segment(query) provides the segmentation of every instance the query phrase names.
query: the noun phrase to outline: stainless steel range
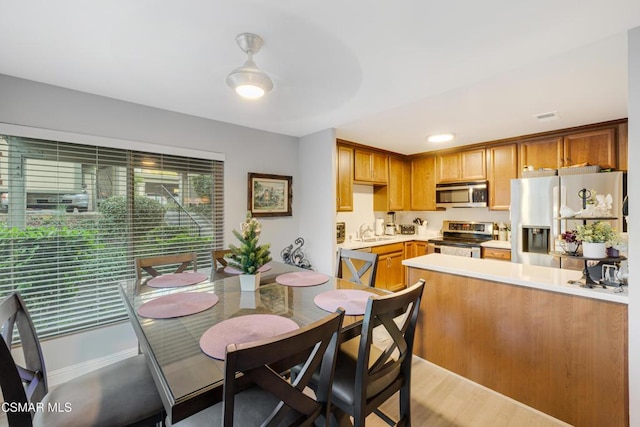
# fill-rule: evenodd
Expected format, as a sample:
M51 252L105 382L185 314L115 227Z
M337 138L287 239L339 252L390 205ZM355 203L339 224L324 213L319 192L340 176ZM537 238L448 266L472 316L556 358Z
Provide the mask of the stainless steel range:
M481 243L493 239L494 222L458 221L443 221L442 233L442 237L428 240L428 244L431 252L468 257L481 258Z

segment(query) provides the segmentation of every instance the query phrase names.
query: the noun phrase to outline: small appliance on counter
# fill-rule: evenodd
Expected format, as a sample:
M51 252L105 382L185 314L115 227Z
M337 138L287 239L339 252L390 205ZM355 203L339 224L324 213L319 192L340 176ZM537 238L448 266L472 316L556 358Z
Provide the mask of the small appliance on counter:
M376 218L375 223L375 229L374 231L376 236L380 236L384 234L384 222L383 218Z
M399 224L400 234L407 235L415 234L415 224Z
M387 212L387 221L385 227L385 235L394 235L396 234L395 213L396 212Z
M345 222L337 222L336 225L337 239L337 243L344 243L346 231Z

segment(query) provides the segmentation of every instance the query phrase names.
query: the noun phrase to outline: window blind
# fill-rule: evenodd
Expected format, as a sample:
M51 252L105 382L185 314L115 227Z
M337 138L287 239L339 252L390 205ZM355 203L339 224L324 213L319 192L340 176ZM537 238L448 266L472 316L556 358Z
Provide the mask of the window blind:
M40 338L70 333L123 320L126 316L118 291L118 283L135 278L134 258L139 257L197 251L199 269L210 267L210 249L223 247L223 182L224 164L220 161L8 136L0 137L0 191L2 198L0 213L0 297L18 289L25 298Z

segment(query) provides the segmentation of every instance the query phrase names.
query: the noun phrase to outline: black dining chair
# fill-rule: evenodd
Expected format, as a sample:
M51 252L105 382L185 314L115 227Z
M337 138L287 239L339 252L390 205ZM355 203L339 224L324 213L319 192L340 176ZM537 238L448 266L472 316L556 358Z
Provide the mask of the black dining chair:
M336 359L340 331L344 314L342 308L314 323L291 332L274 337L243 344L228 344L226 351L223 394L223 401L173 425L174 427L231 426L312 426L323 423L328 426L330 409L329 396ZM316 369L319 373L319 383L314 397L304 392ZM299 363L304 368L294 380L288 376L289 369Z
M183 272L191 265L193 271L197 271L197 254L195 253L189 253L166 255L147 257L139 257L135 259L136 272L136 276L138 283L142 284L154 277L161 275L157 268L163 266L176 266L176 268L170 271L174 273L179 273ZM143 282L143 271L149 275Z
M345 279L358 284L363 284L369 286L375 286L375 281L377 269L378 254L354 250L350 250L338 248L336 277Z
M422 280L405 290L382 296L373 296L368 299L360 336L342 343L339 350L331 393L331 404L334 408L335 421L340 425L349 424L348 416L353 417L353 427L365 426L365 418L373 412L390 425L411 425L410 402L411 371L413 347L416 325L425 282ZM379 410L379 406L399 391L399 420L395 421ZM313 390L317 383L317 374L312 381L310 386Z
M33 322L19 293L15 292L9 295L0 302L0 325L1 329L0 346L0 388L5 401L10 407L29 408L25 411L6 411L9 427L41 426L45 427L94 426L149 426L161 422L164 416L163 405L143 354L128 358L78 377L49 390L44 358ZM13 357L21 348L24 363L19 362ZM19 338L19 345L13 346L14 334Z

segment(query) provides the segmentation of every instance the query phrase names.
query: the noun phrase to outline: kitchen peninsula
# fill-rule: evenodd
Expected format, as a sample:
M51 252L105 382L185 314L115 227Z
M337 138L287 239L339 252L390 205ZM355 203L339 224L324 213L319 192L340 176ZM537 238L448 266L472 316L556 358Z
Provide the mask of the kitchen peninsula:
M579 279L582 274L578 271L512 263L494 260L468 258L461 262L459 257L437 254L431 254L402 261L410 284L423 277L426 281L414 351L419 356L467 378L573 425L582 426L624 426L629 425L627 292L616 293L613 288L586 289L566 282Z

